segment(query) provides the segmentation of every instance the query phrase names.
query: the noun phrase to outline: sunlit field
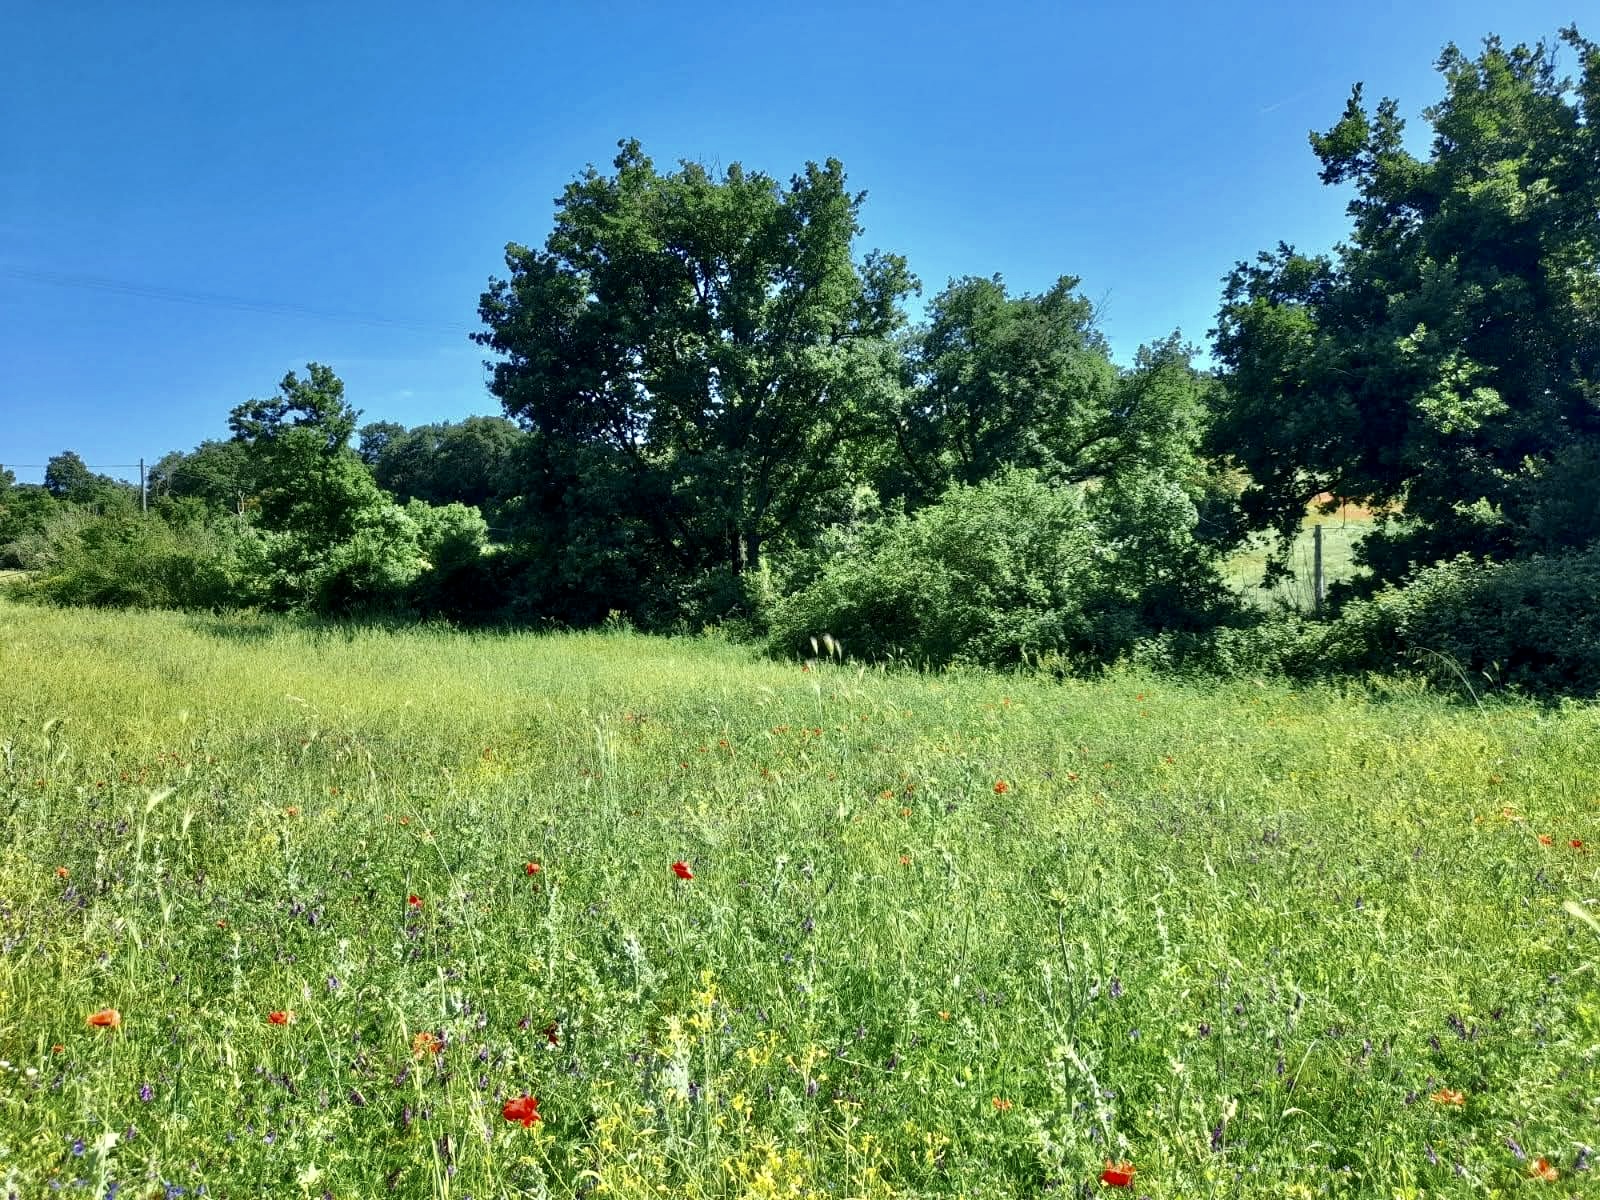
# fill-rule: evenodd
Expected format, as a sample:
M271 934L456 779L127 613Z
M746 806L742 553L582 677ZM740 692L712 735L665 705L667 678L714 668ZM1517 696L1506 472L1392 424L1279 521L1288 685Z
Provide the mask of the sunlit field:
M1354 550L1373 525L1372 513L1355 505L1344 505L1331 514L1308 510L1287 562L1295 574L1264 590L1261 586L1267 560L1274 544L1270 535L1258 533L1249 544L1225 564L1224 575L1232 591L1264 607L1281 607L1308 613L1314 611L1314 527L1322 527L1324 580L1327 586L1355 577L1362 569L1354 562Z
M1597 1194L1589 1147L1600 1141L1600 876L1588 843L1600 839L1600 710L1456 702L1396 685L1383 694L1245 682L1202 686L1125 673L1067 684L992 675L926 676L761 660L739 646L625 636L469 636L451 632L318 629L267 620L0 608L0 1195L39 1196L838 1197L1390 1197Z

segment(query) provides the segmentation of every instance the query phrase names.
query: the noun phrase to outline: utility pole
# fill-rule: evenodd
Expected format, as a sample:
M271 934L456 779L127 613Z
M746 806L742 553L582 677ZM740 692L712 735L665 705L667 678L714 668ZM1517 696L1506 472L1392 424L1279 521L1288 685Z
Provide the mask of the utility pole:
M1317 617L1322 614L1325 596L1323 561L1323 548L1322 527L1320 523L1314 525L1313 536L1313 584L1314 610Z
M144 460L142 456L139 463L140 481L141 505L141 513L147 515L148 509L148 492L147 488L145 464Z

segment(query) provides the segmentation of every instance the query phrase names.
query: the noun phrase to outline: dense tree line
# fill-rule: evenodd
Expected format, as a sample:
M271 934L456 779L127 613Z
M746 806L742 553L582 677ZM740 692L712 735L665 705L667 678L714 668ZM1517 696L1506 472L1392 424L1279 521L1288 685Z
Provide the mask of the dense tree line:
M1557 75L1555 45L1444 52L1429 156L1406 151L1396 101L1368 108L1358 85L1338 122L1309 138L1326 184L1350 188L1351 236L1329 255L1280 246L1227 275L1208 372L1175 333L1116 363L1074 276L1019 295L1000 276L952 279L912 322L908 306L921 287L901 255L860 248L863 201L834 159L782 180L740 167L659 169L636 142L623 142L608 174L591 167L566 187L542 248L513 244L478 305L500 415L408 428L386 421L361 426L334 372L317 364L231 411L230 437L162 457L149 476L156 522L139 522L127 486L94 477L75 454L57 456L39 489L0 476L0 555L36 570L34 591L64 600L438 613L455 619L586 624L621 617L650 630L724 625L794 651L825 629L864 654L928 661L1097 663L1131 653L1170 663L1392 666L1396 652L1448 652L1451 666L1554 687L1600 685L1600 631L1580 617L1565 649L1531 644L1517 606L1573 591L1600 567L1600 53L1570 28L1560 40L1580 65L1575 81ZM1218 564L1249 535L1277 535L1280 571L1310 503L1323 496L1357 501L1381 513L1340 616L1311 627L1290 617L1267 622L1223 589ZM1481 636L1445 638L1452 611Z

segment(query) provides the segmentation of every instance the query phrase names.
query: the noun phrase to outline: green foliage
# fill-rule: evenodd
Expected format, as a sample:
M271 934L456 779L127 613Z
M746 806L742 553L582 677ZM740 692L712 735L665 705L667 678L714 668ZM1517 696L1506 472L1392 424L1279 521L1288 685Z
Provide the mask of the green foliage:
M379 489L369 468L349 446L359 415L344 399L343 384L330 368L312 363L303 381L293 371L285 376L277 398L249 401L233 409L229 424L245 454L246 474L254 489L250 505L258 523L267 571L267 591L274 605L330 613L395 610L404 606L411 587L428 568L416 522Z
M863 195L850 193L840 163L810 164L787 185L734 164L718 178L693 162L661 175L635 142L625 142L608 177L591 169L565 189L544 251L508 246L509 279L492 281L479 306L487 330L476 339L499 355L490 389L540 440L535 459L561 488L553 497L526 478L527 553L536 558L569 543L575 519L604 575L616 564L627 578L644 559L652 564L642 603L625 587L605 591L600 611L619 606L652 622L655 608L679 617L726 578L757 567L766 551L807 537L818 505L853 486L864 469L864 443L877 441L900 378L890 339L903 320L899 304L914 282L899 257L872 253L858 263L851 257ZM560 591L572 591L574 565L557 556L540 569ZM612 537L585 520L599 495L618 530Z
M1118 442L1115 417L1116 373L1104 338L1094 326L1094 307L1076 291L1078 279L1064 276L1042 295L1010 297L1001 278L955 280L929 304L928 322L914 340L912 364L915 386L906 392L898 439L923 502L935 499L953 482L975 485L1009 466L1034 470L1050 481L1079 481L1104 472Z
M50 458L46 466L44 481L45 490L58 500L82 500L87 498L95 483L95 477L79 455L72 451L65 451Z
M1228 280L1215 341L1229 384L1211 439L1213 451L1235 457L1253 477L1242 499L1251 524L1291 536L1309 499L1322 491L1406 513L1362 543L1376 585L1462 552L1501 558L1581 543L1593 518L1564 511L1543 484L1600 447L1600 228L1592 218L1600 202L1600 49L1568 29L1562 39L1579 57L1581 76L1574 86L1557 76L1550 46L1507 48L1491 37L1476 60L1449 46L1439 61L1446 97L1427 114L1435 132L1431 155L1419 160L1404 148L1397 104L1387 99L1369 114L1357 87L1338 125L1311 140L1327 184L1353 187L1351 235L1333 258L1304 256L1285 246L1235 270Z
M252 400L232 410L233 441L204 443L193 452L164 455L151 474L156 503L149 519L140 518L124 488L115 493L93 492L96 505L69 505L28 524L12 516L14 487L0 494L0 530L9 522L22 530L6 551L14 562L37 573L28 593L59 603L139 607L210 608L263 606L331 614L423 612L449 616L457 605L474 620L486 618L485 595L498 607L507 600L505 585L483 569L486 525L478 509L458 503L435 507L416 499L398 506L378 488L368 467L348 448L357 413L343 400L343 385L329 368L311 363L306 380L288 373L275 400Z
M291 370L280 383L280 396L248 401L234 408L228 420L236 441L244 448L248 475L254 488L253 503L263 529L286 536L283 544L301 565L285 568L297 572L323 548L348 539L372 526L372 511L387 503L368 470L348 445L359 414L345 402L343 384L330 368L312 362L303 381Z
M411 587L409 603L423 615L441 615L473 624L502 618L510 598L506 563L499 561L500 556L487 553L488 527L479 509L458 503L434 506L413 498L403 509L415 528L418 553L427 566Z
M267 534L268 555L281 572L275 590L280 595L296 595L314 612L339 615L403 610L411 588L429 567L421 547L419 526L403 507L386 503L360 509L347 537L322 549L310 563L301 559L304 546L293 534Z
M35 485L13 485L0 488L0 568L26 567L28 539L41 533L50 517L60 509L60 503L43 487Z
M1095 531L1097 599L1103 624L1121 624L1120 633L1102 637L1108 658L1157 630L1207 628L1223 615L1227 601L1218 568L1217 547L1195 536L1201 515L1192 490L1171 474L1150 468L1120 472L1086 494L1086 509Z
M524 481L518 478L519 451L528 436L513 423L501 417L473 416L460 422L425 425L408 430L400 426L370 425L362 430L362 457L372 468L376 482L402 503L417 498L433 505L463 504L476 507L499 524L508 520Z
M1471 687L1510 686L1541 694L1600 696L1600 546L1585 551L1496 563L1463 556L1419 572L1406 587L1385 589L1368 601L1347 606L1329 636L1339 640L1343 663L1386 670L1397 655L1410 658L1419 670L1445 681L1460 674Z
M905 389L895 432L900 453L885 470L886 494L906 497L913 505L937 499L951 482L978 484L1008 467L1031 469L1051 483L1080 483L1130 471L1156 470L1182 475L1198 488L1205 474L1196 458L1210 383L1191 367L1192 352L1176 335L1138 349L1132 368L1120 372L1110 360L1108 344L1094 325L1094 307L1076 291L1078 280L1065 276L1043 295L1010 297L1000 278L957 280L931 302L928 322L911 340L911 386Z
M158 504L169 499L196 499L217 510L243 514L256 488L249 446L241 440L205 440L190 452L173 451L156 461L149 472L148 487L152 501Z
M1600 696L1600 611L1593 599L1600 591L1600 547L1582 551L1497 562L1463 556L1419 570L1404 586L1389 585L1367 598L1349 600L1334 620L1320 621L1292 612L1237 614L1224 626L1202 632L1170 632L1140 645L1134 657L1139 663L1159 670L1227 676L1280 674L1297 679L1406 673L1451 691L1483 692L1506 688L1542 696Z
M407 433L406 426L392 421L370 422L358 430L358 455L365 464L372 468L376 469L384 453L395 440L404 437Z
M814 582L775 606L770 645L780 653L799 653L824 632L843 643L848 653L868 660L897 658L934 667L954 663L1012 666L1053 655L1075 665L1109 662L1129 649L1137 638L1171 624L1192 625L1205 618L1195 599L1220 595L1219 585L1192 537L1196 509L1180 486L1155 474L1122 476L1100 489L1049 486L1032 471L1009 469L977 486L955 485L937 504L869 526L828 563Z
M1530 496L1526 512L1527 545L1540 553L1553 554L1600 544L1600 441L1569 447L1555 454L1541 469L1529 488Z
M57 604L108 607L218 610L248 603L252 587L254 549L247 534L228 523L187 522L177 525L128 513L100 515L81 507L65 507L50 517L39 532L26 538L20 554L34 578L20 588L20 594Z

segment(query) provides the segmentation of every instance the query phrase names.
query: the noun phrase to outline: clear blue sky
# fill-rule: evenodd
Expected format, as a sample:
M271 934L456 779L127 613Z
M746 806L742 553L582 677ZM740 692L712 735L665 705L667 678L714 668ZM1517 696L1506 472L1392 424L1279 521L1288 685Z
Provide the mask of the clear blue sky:
M609 4L373 4L296 0L3 3L0 42L0 464L36 464L69 447L93 464L128 464L226 434L226 412L312 359L332 365L365 417L414 424L496 410L472 343L477 298L508 242L542 243L559 189L589 161L608 168L618 138L636 136L662 167L683 157L792 175L807 159L840 158L867 199L863 245L906 253L929 295L954 275L1002 273L1014 288L1035 291L1066 272L1098 301L1118 359L1175 328L1203 342L1230 264L1280 240L1325 250L1343 233L1343 196L1318 184L1306 132L1335 122L1352 82L1397 98L1420 140L1420 110L1441 95L1432 63L1447 40L1475 51L1486 32L1530 42L1575 19L1600 33L1595 0L1343 0L1339 3L1149 0L1090 3Z

